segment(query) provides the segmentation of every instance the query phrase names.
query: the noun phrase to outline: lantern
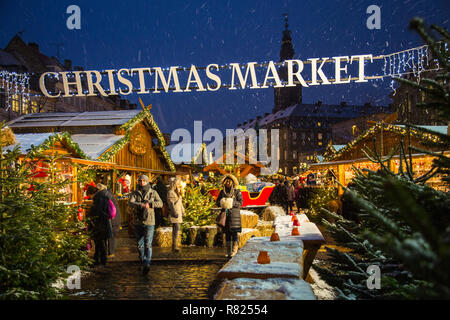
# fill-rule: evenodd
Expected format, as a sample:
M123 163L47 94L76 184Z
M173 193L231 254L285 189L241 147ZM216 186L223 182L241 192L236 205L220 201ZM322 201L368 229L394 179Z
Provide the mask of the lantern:
M291 235L294 236L299 236L300 234L300 233L297 227L294 227L292 230L292 231Z
M271 242L276 241L280 241L280 239L278 233L274 233L276 232L272 233L270 240Z
M258 264L269 264L270 262L270 258L267 251L260 251L259 255L257 259Z

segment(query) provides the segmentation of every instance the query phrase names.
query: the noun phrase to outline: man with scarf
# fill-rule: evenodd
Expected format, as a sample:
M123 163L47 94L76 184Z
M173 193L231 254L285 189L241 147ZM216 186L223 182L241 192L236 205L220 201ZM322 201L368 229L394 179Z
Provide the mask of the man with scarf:
M131 195L129 201L129 206L133 209L134 227L136 237L139 256L140 261L143 263L143 273L146 274L149 272L149 267L152 254L152 246L155 224L155 215L154 208L162 208L163 203L157 192L150 187L149 182L149 178L145 175L141 175L138 179L138 185L135 191Z
M240 208L243 203L243 197L240 190L238 188L239 184L237 178L229 173L223 178L221 183L223 187L216 201L216 205L219 206L226 211L226 216L225 231L227 251L227 257L232 257L238 252L238 233L242 232L240 212Z

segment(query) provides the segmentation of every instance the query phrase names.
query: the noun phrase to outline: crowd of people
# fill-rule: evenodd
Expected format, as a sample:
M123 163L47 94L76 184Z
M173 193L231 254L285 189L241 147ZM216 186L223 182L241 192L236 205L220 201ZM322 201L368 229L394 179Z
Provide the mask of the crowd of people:
M133 231L136 239L139 258L142 264L142 270L144 274L148 273L152 255L152 242L155 229L155 225L160 225L164 215L166 215L173 228L172 237L172 250L178 253L180 249L177 240L185 210L183 206L181 182L178 177L170 177L168 189L161 179L157 179L156 184L152 187L149 177L144 174L138 177L136 189L130 192L128 204L131 214L129 225ZM93 201L92 206L88 212L88 227L89 233L95 245L94 265L106 265L107 257L114 257L115 245L115 239L120 229L121 221L121 215L119 206L113 194L102 183L88 186L86 193Z
M128 205L129 209L128 224L128 232L136 238L138 252L144 274L148 273L151 260L153 235L156 227L163 225L165 219L172 225L172 250L176 253L180 251L178 238L185 213L185 209L183 205L183 183L179 176L169 178L167 186L159 176L152 184L148 176L142 175L138 177L136 189L132 191L130 187ZM121 212L116 199L111 191L105 185L100 184L88 186L86 193L94 201L88 214L90 235L95 244L94 265L105 265L108 257L113 257L115 253L115 241L121 225ZM220 181L220 192L216 200L216 206L220 208L225 218L222 228L225 235L227 252L226 257L232 257L238 252L238 233L242 231L241 225L240 210L243 203L243 197L239 187L239 181L233 174L226 174ZM289 181L284 178L278 178L272 181L275 185L269 200L270 204L280 206L288 213L306 207L309 196L306 180L300 179ZM201 193L207 193L206 189ZM308 179L309 185L312 180Z

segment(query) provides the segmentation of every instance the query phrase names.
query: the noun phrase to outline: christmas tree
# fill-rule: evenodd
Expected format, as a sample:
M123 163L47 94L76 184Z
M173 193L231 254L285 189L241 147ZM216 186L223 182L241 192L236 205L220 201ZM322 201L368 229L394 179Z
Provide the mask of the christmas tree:
M77 220L77 207L67 203L65 188L71 181L63 180L57 168L58 155L40 155L35 148L24 160L20 156L21 152L18 147L3 153L6 142L0 146L1 161L0 165L0 299L52 299L61 297L61 292L55 287L56 283L68 277L67 269L69 265L75 265L81 268L89 262L86 252L81 250L87 240L82 233L84 225ZM35 158L40 158L39 164L47 169L38 171L32 169ZM0 141L4 142L3 135L4 131L2 126ZM46 177L38 180L38 174Z
M420 298L445 299L450 298L450 277L448 273L450 266L450 193L436 190L426 184L427 180L440 173L443 183L448 185L449 181L450 160L447 156L426 150L412 147L406 150L403 141L399 141L400 164L399 173L393 173L385 163L391 159L382 158L375 150L366 150L367 157L381 165L381 169L376 172L368 170L361 171L354 169L356 175L351 186L346 189L343 198L345 218L322 209L324 213L333 218L334 223L323 220L335 240L340 244L352 249L351 253L344 253L327 247L332 262L330 266L314 266L325 280L335 287L343 299L380 299L397 298L416 299ZM417 18L411 21L410 28L418 32L427 44L441 67L434 80L422 78L419 83L397 78L396 80L424 91L428 97L422 107L437 108L440 112L442 119L449 120L450 111L450 92L448 84L450 67L448 47L449 33L433 24L428 31L422 20ZM413 171L411 154L414 150L435 156L432 169L422 176L417 176ZM371 265L380 268L381 284L376 289L368 285L368 269ZM444 150L448 150L450 143L449 135L442 135L436 143ZM438 33L442 39L438 41L432 35L433 31ZM413 130L415 126L408 126Z

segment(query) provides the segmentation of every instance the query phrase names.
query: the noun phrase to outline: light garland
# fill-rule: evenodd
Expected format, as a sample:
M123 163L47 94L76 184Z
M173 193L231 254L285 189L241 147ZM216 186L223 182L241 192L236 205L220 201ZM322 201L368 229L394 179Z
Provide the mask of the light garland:
M150 126L155 133L159 143L159 148L171 171L175 172L176 169L172 161L165 148L165 141L163 136L158 126L154 120L152 115L147 109L143 109L143 111L138 114L120 127L119 126L119 131L125 132L125 136L117 142L97 159L100 161L108 161L127 144L130 140L131 135L131 131L135 125L143 121L144 119L147 120Z
M430 142L435 143L445 143L440 137L439 133L431 133L430 131L423 128L415 127L404 128L397 125L390 124L384 123L378 123L372 127L362 134L350 142L344 147L338 151L327 160L332 161L337 159L343 154L348 151L352 149L361 141L380 130L381 126L384 132L385 131L397 133L405 137L408 133L417 138L421 140Z
M395 77L413 73L420 81L421 72L440 69L438 60L433 60L436 64L436 68L428 70L424 68L429 64L430 53L429 55L428 45L425 46L417 47L385 55L375 56L372 60L383 60L384 64L381 75L365 76L364 80L382 79L386 77ZM12 82L12 86L17 90L19 84L24 88L28 86L30 75L40 75L35 73L25 74L26 81L21 84L21 79L16 72L1 71L0 78L4 84L3 87L5 90L5 81L8 88L8 83ZM282 66L286 66L286 61L280 62L263 61L265 62L253 64L255 68L267 68L271 62L277 67ZM243 89L254 88L253 84L242 87L240 83L235 84L221 84L219 88L229 88L234 87ZM149 91L153 89L156 91L165 91L165 88L133 88L131 92L142 92L142 90ZM227 64L223 65L217 65L217 70L229 70L233 68L233 64ZM120 71L115 69L97 71L101 74L117 73ZM127 91L122 88L115 88L113 91L109 90L104 90L108 95L114 92ZM176 67L175 71L190 71L192 67ZM50 73L45 76L57 80L61 79L59 75ZM336 61L332 59L317 60L317 63L330 63ZM42 96L42 94L30 94L29 88L26 93L27 97L33 96ZM190 86L185 89L196 90L200 89L198 85L194 86ZM268 81L266 87L273 87L277 83ZM171 71L172 67L162 67L161 71ZM237 64L240 69L246 68L248 64ZM67 93L72 96L76 96L78 92L70 91ZM207 67L198 66L196 70L206 70ZM82 73L78 75L83 79L87 78L86 74ZM302 64L311 64L311 61L305 59ZM280 79L280 83L284 86L289 83ZM169 86L168 91L175 91L177 88ZM89 94L89 90L82 90L82 95ZM58 92L49 92L50 95L54 95ZM371 59L364 58L364 63ZM69 73L68 78L75 76ZM332 83L335 79L328 79ZM294 81L295 84L301 84L297 81ZM304 81L308 84L312 81ZM262 84L258 83L259 88ZM317 82L321 83L321 79ZM5 91L9 92L9 88Z

